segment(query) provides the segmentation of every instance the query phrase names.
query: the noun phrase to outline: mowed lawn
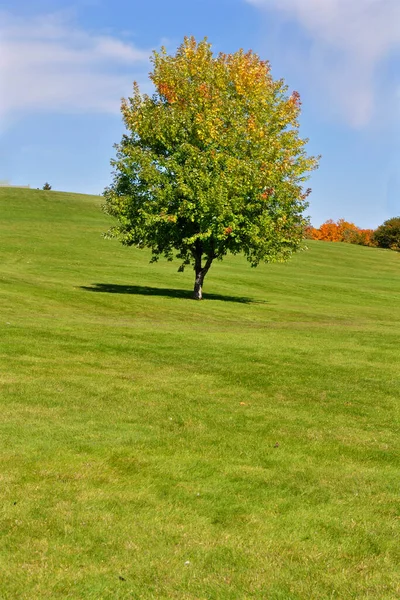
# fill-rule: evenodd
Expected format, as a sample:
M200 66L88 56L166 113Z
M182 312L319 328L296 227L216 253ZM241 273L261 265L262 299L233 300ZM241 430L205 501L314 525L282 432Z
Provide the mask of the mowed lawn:
M341 244L312 242L287 265L263 265L253 270L242 257L231 257L213 266L206 280L204 302L190 300L194 272L177 273L178 262L149 265L149 253L123 247L102 237L111 222L100 212L101 197L15 189L0 189L0 448L0 600L71 599L233 599L301 600L348 599L394 600L400 597L400 464L399 441L400 391L400 253Z

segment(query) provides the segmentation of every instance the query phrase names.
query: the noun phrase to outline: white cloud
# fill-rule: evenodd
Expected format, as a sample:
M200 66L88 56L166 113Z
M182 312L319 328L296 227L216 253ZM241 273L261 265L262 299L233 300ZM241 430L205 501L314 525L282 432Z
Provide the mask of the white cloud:
M277 11L287 18L298 22L311 41L311 48L306 59L314 81L320 89L326 91L348 121L355 126L362 126L368 123L373 116L379 92L377 82L378 69L382 62L400 50L400 0L246 0L251 4L262 9Z
M118 113L120 105L120 98L130 93L133 80L142 77L147 70L150 51L137 49L134 45L110 36L92 34L75 27L64 15L44 15L28 21L0 12L0 126L16 117L37 111L72 112L89 112Z

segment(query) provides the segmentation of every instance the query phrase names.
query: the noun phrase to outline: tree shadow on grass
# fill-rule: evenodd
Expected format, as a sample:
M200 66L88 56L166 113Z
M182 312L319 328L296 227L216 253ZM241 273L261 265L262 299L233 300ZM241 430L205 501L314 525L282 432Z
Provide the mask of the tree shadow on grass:
M121 294L168 297L173 298L192 299L192 292L189 290L149 287L151 286L127 285L100 283L95 283L90 286L81 286L80 289L91 292L95 292ZM233 302L245 304L256 304L265 303L264 301L260 301L247 297L225 295L209 293L204 293L204 300L216 300L228 302Z

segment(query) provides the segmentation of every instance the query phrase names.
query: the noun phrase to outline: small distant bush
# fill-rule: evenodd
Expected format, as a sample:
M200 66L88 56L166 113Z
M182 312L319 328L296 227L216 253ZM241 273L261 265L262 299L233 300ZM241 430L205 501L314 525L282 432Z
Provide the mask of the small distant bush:
M353 231L349 237L349 240L345 240L353 244L365 246L373 247L377 245L374 239L374 230L370 229L357 229L357 231Z
M374 240L377 245L382 248L386 248L394 250L400 252L400 217L395 217L385 221L381 226L380 225L374 233Z
M52 189L52 186L47 182L44 184L42 189L48 191Z

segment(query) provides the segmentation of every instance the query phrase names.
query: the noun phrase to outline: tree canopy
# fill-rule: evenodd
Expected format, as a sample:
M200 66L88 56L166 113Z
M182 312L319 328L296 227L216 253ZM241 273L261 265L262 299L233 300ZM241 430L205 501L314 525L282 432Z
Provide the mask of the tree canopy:
M304 236L306 199L310 191L302 188L309 174L317 165L317 158L308 156L305 149L306 141L299 136L300 95L296 92L290 94L283 80L274 80L268 63L251 51L214 55L206 39L198 42L193 38L186 38L175 54L169 56L164 48L152 55L153 71L149 74L155 89L154 95L143 95L135 82L132 96L121 103L126 132L117 148L117 157L112 162L114 173L113 183L105 191L105 211L119 220L108 235L119 238L123 244L151 248L153 261L162 255L171 260L176 256L180 261L180 270L191 263L195 270L195 298L201 298L203 280L213 261L231 253L243 252L253 267L261 261L285 261L298 249Z
M384 248L388 248L396 251L400 251L400 216L386 220L381 226L380 225L374 233L374 239L378 246Z

